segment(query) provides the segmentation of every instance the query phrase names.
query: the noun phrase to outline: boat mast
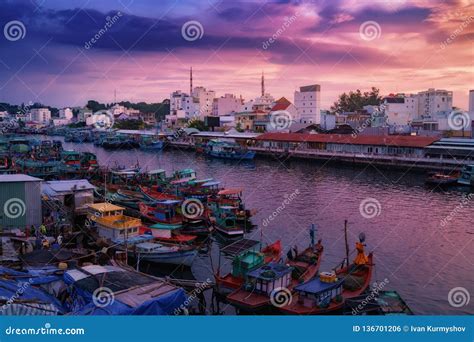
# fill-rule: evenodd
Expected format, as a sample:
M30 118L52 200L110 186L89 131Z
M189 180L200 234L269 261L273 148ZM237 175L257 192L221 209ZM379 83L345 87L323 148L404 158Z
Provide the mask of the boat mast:
M344 222L344 229L345 241L346 257L347 267L349 267L349 247L348 243L347 228L347 222L348 224L347 218Z

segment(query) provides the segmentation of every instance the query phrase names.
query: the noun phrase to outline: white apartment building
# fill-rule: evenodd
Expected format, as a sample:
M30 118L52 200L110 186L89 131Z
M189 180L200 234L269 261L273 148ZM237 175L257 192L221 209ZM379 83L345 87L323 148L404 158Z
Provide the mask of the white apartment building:
M51 119L51 113L49 109L47 108L32 108L34 109L30 109L30 114L31 120L40 123L49 123Z
M215 91L210 90L206 90L206 88L202 87L195 87L192 93L193 101L188 103L194 103L190 108L190 114L197 109L198 111L198 115L202 118L206 116L211 116L213 109L213 101L215 97ZM195 116L194 114L189 116Z
M270 94L266 93L264 95L243 103L242 104L240 108L239 112L250 113L248 112L259 111L269 112L274 105L275 103L275 99Z
M213 101L212 116L221 116L228 115L234 113L239 112L241 108L243 102L241 98L237 98L234 94L226 94L222 97L216 98Z
M407 125L411 122L419 117L418 112L419 105L418 96L413 94L398 94L394 95L390 95L384 98L382 104L385 110L385 114L387 117L387 121L389 125L393 125L402 126Z
M314 84L315 85L302 86L299 91L295 91L294 96L294 103L297 109L297 120L301 123L310 123L319 124L321 123L320 106L320 85Z
M130 117L138 117L140 113L139 110L131 108L128 108L122 105L116 104L110 108L111 111L114 116L118 116L122 114L124 114Z
M63 108L59 109L59 118L63 119L72 120L73 116L73 111L69 108Z
M418 98L418 111L419 119L427 118L432 117L440 113L448 113L452 111L453 95L453 91L438 90L431 88L426 91L419 92L417 96Z

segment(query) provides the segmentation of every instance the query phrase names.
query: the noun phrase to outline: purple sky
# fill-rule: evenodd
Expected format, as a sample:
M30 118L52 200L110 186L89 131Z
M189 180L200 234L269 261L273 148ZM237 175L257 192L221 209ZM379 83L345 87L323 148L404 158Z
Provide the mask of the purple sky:
M323 108L328 108L340 93L358 88L367 89L375 85L385 94L397 92L417 92L431 87L454 90L454 105L466 109L469 89L474 89L473 65L474 55L474 6L471 0L430 1L426 0L408 1L401 0L383 1L330 0L326 1L145 1L131 0L109 1L69 1L27 0L23 1L2 1L0 18L4 33L0 38L0 102L18 103L31 101L60 106L81 106L89 99L112 103L116 88L118 100L159 102L176 89L187 91L189 67L193 65L194 83L215 90L219 96L230 92L250 100L259 94L261 71L266 74L266 90L275 97L285 96L293 102L293 93L299 86L316 83L321 84ZM203 28L198 37L182 35L183 24L194 21ZM20 38L5 30L14 19L24 25L24 37ZM110 27L100 33L109 21ZM98 36L96 43L90 40Z

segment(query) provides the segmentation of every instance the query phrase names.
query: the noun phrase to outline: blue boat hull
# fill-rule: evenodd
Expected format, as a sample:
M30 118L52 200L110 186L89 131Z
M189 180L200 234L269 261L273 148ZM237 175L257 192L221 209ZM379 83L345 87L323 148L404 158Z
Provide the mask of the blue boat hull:
M219 158L237 160L252 160L255 156L255 152L253 151L248 151L242 154L243 153L232 153L222 152L208 151L207 154L212 157Z

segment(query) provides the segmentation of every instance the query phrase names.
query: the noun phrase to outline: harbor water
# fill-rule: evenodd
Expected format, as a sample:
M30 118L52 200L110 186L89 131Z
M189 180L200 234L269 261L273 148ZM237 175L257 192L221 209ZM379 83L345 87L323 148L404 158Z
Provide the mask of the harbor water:
M185 168L193 168L201 179L211 177L221 182L223 187L243 189L244 202L247 208L259 210L252 220L257 227L248 233L246 237L271 242L280 239L286 252L290 246L306 247L309 243L308 228L312 222L317 225L317 234L323 241L325 250L320 271L329 271L345 258L344 220L348 220L349 242L351 251L361 232L365 232L367 251L373 251L376 265L374 281L384 282L384 290L397 290L415 314L442 315L474 314L474 298L468 305L460 307L448 301L448 292L457 287L463 287L473 294L474 288L472 277L474 270L474 196L469 188L455 187L447 190L425 187L425 173L383 169L369 165L353 167L310 161L282 161L270 158L257 158L252 162L231 162L208 158L190 151L168 150L157 152L148 152L137 150L106 150L89 143L84 144L64 143L64 149L95 152L101 165L133 165L138 161L142 167L149 170L161 168L169 172ZM213 242L209 252L199 254L191 269L193 278L203 281L210 278L218 264L218 242ZM229 260L220 263L229 270Z

